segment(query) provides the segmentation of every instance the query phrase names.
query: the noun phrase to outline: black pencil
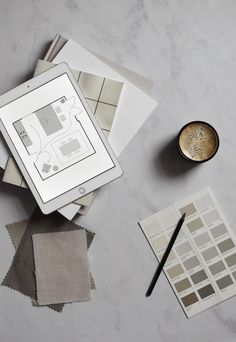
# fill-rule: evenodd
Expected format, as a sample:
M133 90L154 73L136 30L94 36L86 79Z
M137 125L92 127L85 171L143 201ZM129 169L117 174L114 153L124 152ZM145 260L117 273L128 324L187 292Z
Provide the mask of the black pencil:
M176 227L172 235L168 245L162 258L154 275L152 280L146 293L146 297L150 296L161 273L168 257L172 249L177 237L185 219L186 214L185 212L178 222Z

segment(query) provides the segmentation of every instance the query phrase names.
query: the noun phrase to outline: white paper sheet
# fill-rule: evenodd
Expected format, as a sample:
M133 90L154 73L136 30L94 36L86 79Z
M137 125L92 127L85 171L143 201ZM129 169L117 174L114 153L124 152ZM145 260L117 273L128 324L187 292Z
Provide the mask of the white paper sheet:
M151 90L153 86L153 84L150 80L139 74L129 69L125 68L125 67L110 60L105 57L98 54L96 54L91 51L94 55L98 57L99 59L128 80L134 84L148 95L150 95Z
M71 68L81 70L99 75L123 82L124 84L119 104L112 128L109 138L110 143L116 155L119 156L123 151L157 105L157 102L124 77L110 67L93 54L80 46L72 40L68 40L68 41L61 50L53 61L54 63L67 62Z
M0 134L0 167L3 169L5 169L9 156L9 151L6 145L1 133Z

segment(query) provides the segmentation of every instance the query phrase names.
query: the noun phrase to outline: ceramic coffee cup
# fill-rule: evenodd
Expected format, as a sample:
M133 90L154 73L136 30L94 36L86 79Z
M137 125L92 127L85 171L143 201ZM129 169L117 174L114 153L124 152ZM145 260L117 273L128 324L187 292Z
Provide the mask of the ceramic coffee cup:
M193 162L198 163L206 162L207 161L214 157L218 150L219 146L219 137L216 131L211 125L206 122L202 121L192 121L185 125L180 131L178 137L178 147L180 152L184 158Z

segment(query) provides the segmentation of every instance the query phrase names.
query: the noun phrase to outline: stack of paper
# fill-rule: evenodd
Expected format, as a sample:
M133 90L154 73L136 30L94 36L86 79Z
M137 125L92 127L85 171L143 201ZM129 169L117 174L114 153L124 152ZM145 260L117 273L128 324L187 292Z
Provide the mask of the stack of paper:
M134 136L157 105L157 102L148 95L152 87L151 83L139 75L83 48L73 41L57 35L51 45L44 59L38 61L34 75L38 74L61 62L67 62L73 73L100 126L107 137L116 155L119 157ZM1 137L0 138L0 166L5 170L3 181L22 187L28 188L14 160L10 155ZM82 214L86 214L94 199L95 193L91 193L58 210L63 215L70 220L78 213ZM98 97L102 84L103 86L103 95Z

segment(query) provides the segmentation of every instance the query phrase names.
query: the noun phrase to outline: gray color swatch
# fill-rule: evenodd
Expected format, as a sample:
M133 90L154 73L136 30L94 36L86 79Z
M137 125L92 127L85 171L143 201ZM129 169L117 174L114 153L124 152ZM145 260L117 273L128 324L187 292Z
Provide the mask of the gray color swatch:
M209 234L206 232L194 238L194 240L197 246L199 247L204 245L205 244L209 243L211 240Z
M182 216L185 212L186 213L186 217L187 217L197 212L197 211L193 203L191 203L189 204L184 207L179 209L179 210Z
M177 265L167 270L168 275L169 273L170 278L174 278L183 273L184 271L181 265L179 264L177 264Z
M181 299L185 307L187 307L199 301L198 300L198 299L195 292L193 292L188 295L182 298Z
M215 209L210 212L208 212L205 216L204 214L204 219L207 225L213 224L216 221L220 219L220 216L217 210Z
M61 123L52 106L50 105L48 105L40 109L35 112L38 119L46 135L49 136L54 133L62 129L63 127Z
M190 282L188 278L184 278L184 279L174 284L176 288L177 292L181 292L187 289L188 288L192 287L191 286Z
M213 285L209 284L198 290L199 296L200 294L201 299L203 299L215 293L215 291L212 286Z
M202 254L205 260L207 261L214 258L215 257L219 255L219 254L216 248L214 246L202 252Z
M207 279L208 278L205 271L203 270L201 270L197 272L192 275L191 274L191 278L194 284L196 284L202 282L202 281Z
M216 281L217 284L220 290L221 290L233 284L232 277L231 279L230 275L228 275Z
M214 264L210 266L209 265L210 272L211 270L212 275L215 275L225 270L226 268L223 262L224 261L220 261L218 262L217 262Z
M232 274L234 278L235 282L236 280L236 271L235 271L233 272L232 273Z
M203 227L204 225L201 219L199 218L196 219L188 223L187 222L187 226L190 232L192 233L199 229Z
M197 256L194 256L184 261L183 264L187 271L188 271L200 265L199 258L198 260Z
M225 258L226 264L227 262L228 267L230 267L234 265L236 265L236 253L233 254Z
M192 251L192 249L191 245L188 241L180 245L175 248L179 256L182 256Z
M212 235L215 239L227 233L227 229L224 223L221 224L211 229L211 233Z
M235 246L231 238L230 238L226 240L225 240L218 244L219 250L220 248L221 253L223 253L235 247Z
M205 209L212 205L213 204L212 201L211 197L208 195L204 195L206 196L202 197L195 202L197 207L200 211Z

